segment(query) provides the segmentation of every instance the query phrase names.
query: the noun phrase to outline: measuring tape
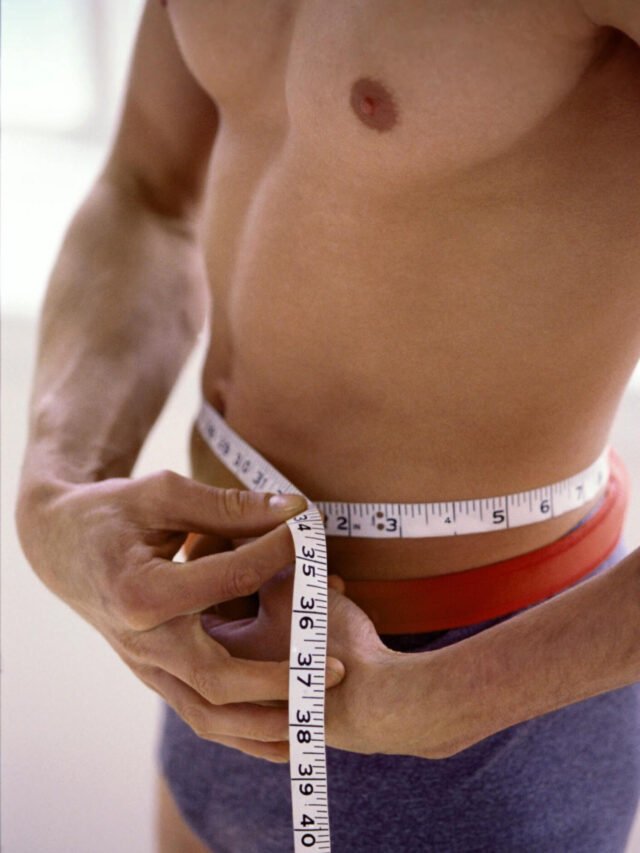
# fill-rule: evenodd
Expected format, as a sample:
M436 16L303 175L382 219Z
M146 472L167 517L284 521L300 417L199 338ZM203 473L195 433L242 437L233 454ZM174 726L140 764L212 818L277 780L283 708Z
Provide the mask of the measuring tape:
M582 472L550 486L500 497L462 501L423 503L371 503L313 502L307 498L308 509L287 522L295 547L295 567L292 610L289 669L289 695L290 763L294 842L295 853L314 848L320 851L331 851L330 839L324 722L325 676L328 608L326 535L374 538L393 538L436 537L492 531L526 525L558 516L588 503L609 480L609 450L607 446L598 459ZM228 426L222 417L207 401L203 401L197 420L198 429L216 457L250 490L302 494L299 490Z

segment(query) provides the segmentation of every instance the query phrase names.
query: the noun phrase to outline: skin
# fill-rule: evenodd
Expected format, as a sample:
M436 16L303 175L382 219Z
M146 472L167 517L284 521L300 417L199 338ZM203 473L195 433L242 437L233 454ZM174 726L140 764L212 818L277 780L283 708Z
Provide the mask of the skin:
M545 485L585 469L603 449L619 400L640 352L640 314L637 175L640 171L640 149L628 143L640 132L637 98L640 58L637 47L596 27L572 3L510 4L501 25L462 2L459 11L432 20L427 8L394 4L394 32L375 40L386 6L324 23L317 4L266 15L261 43L253 45L248 17L220 10L210 18L197 2L171 3L168 15L190 70L217 102L221 119L212 158L201 232L213 301L211 346L203 369L202 393L301 490L318 500L415 501L486 497ZM554 541L576 524L589 506L548 522L508 531L423 541L334 540L329 546L332 568L343 577L411 577L459 571L523 553ZM350 92L365 72L392 92L399 116L398 124L382 134L355 117ZM194 430L191 449L194 476L212 483L232 482ZM331 45L322 82L317 79L315 45ZM251 47L253 63L239 74L231 57ZM483 45L504 31L499 51L484 61ZM453 48L460 33L468 42L462 56Z
M352 3L333 16L319 2L228 5L174 0L164 8L154 0L144 11L120 127L102 172L69 229L51 278L43 313L17 519L24 551L44 583L98 629L139 677L163 696L200 735L274 761L286 759L286 656L291 546L281 520L265 510L265 499L223 489L237 485L193 430L191 440L192 481L162 472L141 480L129 479L137 455L203 325L209 301L211 341L202 375L202 392L240 434L315 500L445 501L504 494L552 483L585 468L600 454L640 348L639 134L640 18L632 0L445 4ZM594 693L638 678L637 606L640 572L637 551L604 581L432 655L399 655L383 647L365 613L342 595L336 578L330 596L330 644L339 682L327 695L327 742L345 749L445 757L506 725L578 699L585 683ZM557 540L589 510L591 505L548 522L496 533L427 540L337 540L329 542L330 569L343 578L393 578L449 573L505 559ZM618 659L602 674L607 638L568 614L597 612L602 624L618 619ZM259 590L260 611L231 623L205 609ZM208 535L206 551L177 572L170 562L190 530ZM513 675L527 666L533 693L521 695Z

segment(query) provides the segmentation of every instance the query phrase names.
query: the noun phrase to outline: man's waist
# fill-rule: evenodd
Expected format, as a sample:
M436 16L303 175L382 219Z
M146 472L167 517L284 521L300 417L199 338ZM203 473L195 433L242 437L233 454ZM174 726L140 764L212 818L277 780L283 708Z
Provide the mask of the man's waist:
M583 501L574 509L545 520L539 512L536 518L539 523L530 524L526 518L519 518L520 526L510 529L491 530L492 525L481 525L482 533L473 533L463 536L437 535L437 530L430 530L423 535L430 538L404 539L392 534L390 539L372 540L367 532L359 533L366 538L338 538L331 535L336 519L327 528L331 569L346 579L359 580L384 580L435 576L465 570L511 558L547 545L563 536L591 510L601 494L602 470L598 468L598 480L591 479L591 500ZM203 426L202 417L194 427L191 444L192 470L195 478L219 487L245 487L233 471L234 462L244 465L248 460L240 461L237 448L228 460L206 435L205 426L211 427L219 415L209 406L212 422ZM249 482L253 488L260 489L260 474L257 468ZM502 510L494 510L491 520L500 520L505 514ZM220 418L219 428L223 429L228 425ZM515 515L516 506L514 502L511 514ZM217 438L225 444L222 433ZM542 507L547 510L543 494ZM423 536L419 530L412 535ZM474 505L474 511L483 509ZM505 515L510 516L508 505ZM394 529L399 526L394 519ZM346 521L341 517L339 524Z
M517 527L492 533L472 534L444 537L445 558L451 559L454 551L473 556L472 566L426 571L426 564L440 537L402 538L399 528L393 538L330 537L328 541L328 571L342 575L347 585L347 592L370 616L380 633L413 633L459 626L499 616L533 604L568 587L602 563L619 541L628 500L629 480L623 464L613 449L607 448L592 465L567 480L519 494L489 500L492 506L515 508L524 502ZM297 491L296 486L239 435L209 403L203 401L196 425L201 438L214 457L246 487L267 491ZM552 522L558 522L565 531L534 547L521 547L527 536L544 528L549 535ZM496 558L496 537L506 538L507 534L521 538L516 556ZM548 522L527 524L528 517L538 518L543 504L555 518ZM387 511L399 519L408 505L388 506ZM478 553L487 542L493 558L481 562ZM471 516L482 513L473 501L464 503ZM356 506L343 504L347 517L353 521ZM437 508L435 504L424 504L425 518ZM415 558L416 574L406 569L411 562L410 553ZM325 504L325 525L333 508ZM235 485L228 480L215 485ZM563 511L573 504L574 512Z
M390 635L423 633L467 626L514 613L560 593L572 586L603 565L620 543L629 494L629 479L621 460L613 454L611 474L604 494L586 517L566 534L550 544L509 559L467 570L438 576L402 580L348 581L344 592L366 612L380 634Z

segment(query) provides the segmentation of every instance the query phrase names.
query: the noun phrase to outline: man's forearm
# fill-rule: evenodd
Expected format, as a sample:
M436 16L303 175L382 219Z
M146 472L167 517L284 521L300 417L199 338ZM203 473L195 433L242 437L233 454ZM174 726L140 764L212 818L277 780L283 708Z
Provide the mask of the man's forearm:
M192 225L183 220L164 216L145 204L132 182L129 186L103 176L72 221L53 271L41 318L38 356L31 402L28 446L23 471L23 489L35 481L58 480L77 482L128 475L150 429L158 415L195 340L206 311L206 294L201 260Z
M442 650L443 678L447 680L447 693L451 698L450 706L452 742L460 735L459 750L507 727L602 693L640 681L640 552L639 548L611 569L537 606L456 645Z

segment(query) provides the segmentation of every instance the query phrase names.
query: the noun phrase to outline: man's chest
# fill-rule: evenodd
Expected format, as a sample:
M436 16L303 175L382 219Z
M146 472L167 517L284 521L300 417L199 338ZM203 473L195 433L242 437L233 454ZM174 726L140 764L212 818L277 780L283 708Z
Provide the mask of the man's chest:
M252 118L317 145L321 140L328 154L343 159L356 152L360 163L393 168L393 161L419 173L472 163L499 154L532 131L561 104L577 86L598 49L593 29L571 4L549 0L427 0L254 0L240 4L209 0L169 0L168 12L183 55L194 76L218 104L223 120L246 122Z

